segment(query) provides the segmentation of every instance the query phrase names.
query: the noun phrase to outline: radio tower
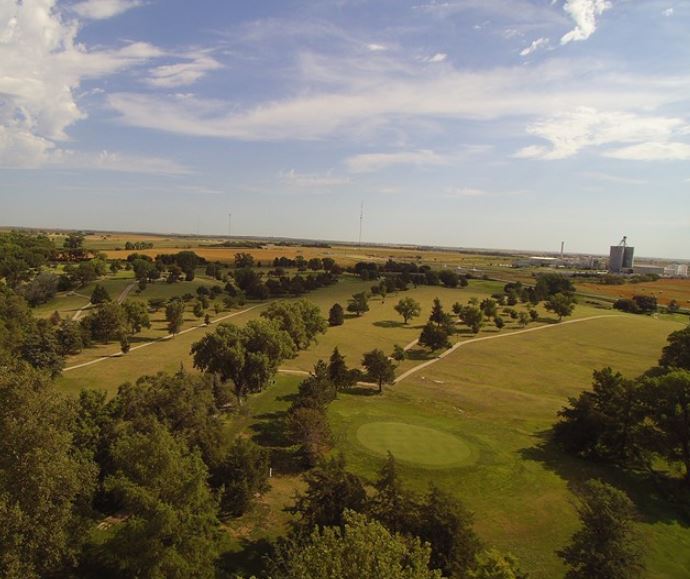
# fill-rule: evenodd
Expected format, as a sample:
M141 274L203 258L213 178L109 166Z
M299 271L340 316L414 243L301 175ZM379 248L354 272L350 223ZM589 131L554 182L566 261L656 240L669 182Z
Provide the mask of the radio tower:
M364 216L364 204L362 200L361 205L360 215L359 230L358 245L361 246L362 238L362 228Z
M231 237L231 236L232 228L231 230L232 222L232 213L228 213L228 236Z

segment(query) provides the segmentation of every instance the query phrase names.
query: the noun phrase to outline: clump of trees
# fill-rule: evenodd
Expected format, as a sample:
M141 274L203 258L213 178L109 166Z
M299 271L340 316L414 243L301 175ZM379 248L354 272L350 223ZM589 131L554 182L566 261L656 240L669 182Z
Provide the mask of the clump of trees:
M423 328L419 340L419 344L430 349L432 351L449 348L451 345L449 337L455 332L453 320L451 316L445 312L439 298L435 298L433 304L431 313L428 321Z
M648 295L636 295L631 298L633 299L622 298L613 303L613 307L618 310L629 313L638 314L648 314L656 312L658 310L658 306L656 297Z
M560 421L554 426L553 435L555 442L567 451L580 456L607 460L625 465L643 465L651 469L656 458L683 465L686 483L690 484L690 424L687 418L690 414L690 327L671 334L657 366L636 379L628 379L608 368L594 372L593 390L581 393L579 397L570 399L569 405L559 412Z

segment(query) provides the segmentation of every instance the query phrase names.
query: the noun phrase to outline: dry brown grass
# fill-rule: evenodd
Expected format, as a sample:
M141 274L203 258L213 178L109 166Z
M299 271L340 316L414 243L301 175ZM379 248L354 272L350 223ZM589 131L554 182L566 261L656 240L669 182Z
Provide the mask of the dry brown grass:
M638 283L629 283L622 285L602 285L594 283L581 283L577 284L577 290L586 293L606 296L612 298L631 298L635 295L651 295L657 298L658 303L666 305L672 300L676 300L681 307L688 307L690 304L690 279L662 279L654 282Z

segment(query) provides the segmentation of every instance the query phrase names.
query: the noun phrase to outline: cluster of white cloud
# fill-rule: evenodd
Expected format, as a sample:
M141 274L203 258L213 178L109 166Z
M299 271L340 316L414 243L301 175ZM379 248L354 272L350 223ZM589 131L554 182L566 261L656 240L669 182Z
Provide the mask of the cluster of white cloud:
M108 19L132 9L143 5L142 0L84 0L71 6L71 10L81 17L86 19L99 20Z
M688 132L688 127L684 120L675 117L647 116L618 111L610 112L601 111L590 107L578 107L574 111L555 115L549 118L534 123L528 127L528 132L550 142L551 146L531 145L520 150L515 154L519 158L526 158L552 160L572 157L584 149L595 147L607 147L603 155L614 158L635 160L690 159L690 145L673 139L681 137Z
M575 22L575 28L564 35L561 39L561 44L566 44L573 41L579 41L588 39L595 31L597 26L597 18L613 6L609 0L566 0L564 9L571 17Z
M193 84L205 76L208 72L222 68L221 64L206 52L199 52L185 55L181 55L186 61L173 64L163 65L154 68L149 71L150 75L147 81L152 86L164 88L169 88L183 86Z
M14 167L67 166L150 172L181 173L187 170L174 163L156 158L134 160L117 154L79 153L60 145L68 141L67 128L88 115L80 106L76 94L84 80L101 78L140 66L165 55L164 51L146 42L130 42L116 48L90 49L78 41L79 21L65 16L55 0L5 1L0 3L0 165ZM111 17L142 4L134 0L88 0L71 6L71 10L84 18L99 19ZM195 55L192 59L192 70L153 71L153 83L168 81L170 87L197 78L206 70L216 67L217 63L205 55Z

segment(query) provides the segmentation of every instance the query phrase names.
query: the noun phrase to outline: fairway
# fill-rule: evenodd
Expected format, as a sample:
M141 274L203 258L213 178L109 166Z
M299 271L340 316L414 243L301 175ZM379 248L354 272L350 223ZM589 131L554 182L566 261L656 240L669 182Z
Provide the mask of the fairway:
M367 449L378 455L385 455L390 451L397 460L424 467L454 467L472 463L474 454L470 446L459 438L434 429L398 422L373 422L361 425L357 431L357 440Z

